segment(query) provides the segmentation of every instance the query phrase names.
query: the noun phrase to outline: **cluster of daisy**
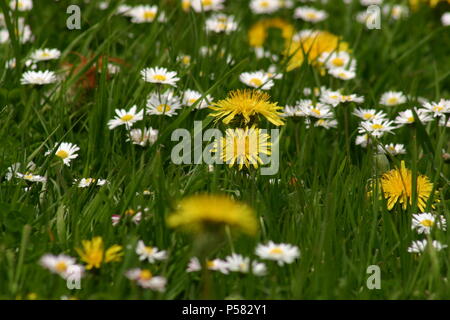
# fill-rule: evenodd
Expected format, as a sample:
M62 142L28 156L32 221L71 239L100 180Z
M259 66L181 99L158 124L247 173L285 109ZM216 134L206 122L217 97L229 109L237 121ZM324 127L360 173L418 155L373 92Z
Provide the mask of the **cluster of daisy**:
M267 274L267 268L265 264L251 259L240 254L233 253L224 259L219 259L207 260L205 265L210 270L218 271L224 274L228 274L231 272L248 273L250 272L257 276L263 276ZM266 244L259 244L256 249L255 254L261 259L274 261L281 266L292 263L301 255L298 247L288 244L283 243L279 244L270 241ZM197 257L193 257L189 262L187 269L187 272L196 272L201 270L202 265Z
M115 109L116 116L112 119L108 121L108 127L111 130L123 125L129 133L127 139L134 144L144 147L148 145L153 145L158 138L159 130L151 127L137 128L133 128L137 121L145 120L145 116L166 116L170 117L175 116L182 106L189 107L195 107L195 109L205 109L213 99L210 95L204 95L196 90L188 89L184 90L181 95L177 95L173 88L177 88L177 83L180 79L175 71L169 71L165 68L159 67L153 68L146 68L141 71L142 79L146 82L154 84L158 87L148 95L145 107L138 111L138 106L134 105L128 109Z
M343 94L341 90L334 90L324 87L318 89L304 88L304 95L313 95L312 99L302 99L296 102L294 106L287 105L284 110L284 117L304 117L308 126L312 124L317 127L323 127L327 129L336 128L338 123L336 119L336 107L350 103L360 104L364 102L364 97L353 94Z
M53 48L45 48L41 49L37 49L31 53L29 59L25 61L25 66L30 67L32 70L24 72L21 79L21 84L26 85L38 85L40 86L55 83L58 79L54 71L46 70L33 71L38 67L38 63L46 62L51 60L55 60L59 59L61 54L60 50ZM8 66L11 67L15 66L16 62L15 60L8 61Z
M353 113L362 120L358 129L361 135L356 138L356 144L366 147L370 141L370 137L381 138L384 134L389 133L394 134L393 130L400 128L406 125L412 125L418 120L422 123L427 123L437 119L438 125L443 126L449 126L448 117L450 113L450 100L441 99L439 102L429 102L422 99L422 107L407 109L398 113L394 120L389 120L387 115L383 110L369 109L358 109ZM380 100L380 104L389 107L398 106L407 103L407 97L401 92L390 91L383 94ZM388 149L394 154L404 153L404 148L400 146L396 147L390 144ZM395 152L397 148L400 152Z
M145 289L150 289L155 291L164 292L167 281L165 277L159 276L154 276L152 272L148 269L138 268L133 268L126 271L125 276L129 279L137 283L141 287ZM146 261L152 264L162 261L167 259L167 252L163 250L160 250L156 247L151 246L147 246L142 240L139 240L135 251L138 256L140 261Z
M430 235L432 228L438 228L436 229L446 230L446 221L445 217L441 215L437 215L430 213L421 213L417 214L414 214L412 218L412 229L417 231L417 233L421 234ZM421 240L413 241L411 245L408 249L408 252L415 253L421 253L425 251L430 243L433 248L438 251L448 247L436 240L430 242L426 239Z

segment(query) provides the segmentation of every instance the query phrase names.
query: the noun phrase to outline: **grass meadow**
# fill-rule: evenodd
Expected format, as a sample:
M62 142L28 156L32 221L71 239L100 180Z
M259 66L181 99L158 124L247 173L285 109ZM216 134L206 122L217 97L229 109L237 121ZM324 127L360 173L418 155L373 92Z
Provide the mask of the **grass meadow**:
M450 215L450 123L450 27L445 26L443 15L450 10L450 3L382 1L380 28L370 29L358 14L368 9L358 1L269 1L249 6L250 1L205 1L203 7L176 0L76 1L33 1L30 9L20 6L2 0L0 66L0 299L447 299L450 295L450 234L444 226ZM261 175L261 166L239 157L234 165L198 163L175 164L171 155L178 142L170 138L175 129L187 129L194 136L194 121L201 121L203 132L215 127L225 134L228 129L251 127L279 130L279 138L271 143L272 156L277 148L279 168L275 175ZM270 111L253 110L252 96L232 104L234 118L228 123L220 113L231 90L263 91L277 107ZM80 7L80 28L69 29L68 20L75 11L66 12L70 4ZM369 266L378 266L380 288L368 288ZM148 68L156 67L176 72L176 78L166 73L155 78ZM77 285L70 287L69 264L81 275ZM345 66L330 66L328 56L345 59ZM141 114L117 115L116 109L129 110L134 105ZM198 91L200 98L184 100L187 89ZM241 74L260 70L265 71L244 82ZM63 143L74 143L80 150L62 150ZM307 6L320 10L305 15L298 8ZM35 51L46 48L58 49L60 54L45 53ZM400 5L400 13L384 9L386 5ZM153 130L150 138L139 133L150 126ZM138 10L140 5L157 6L157 13L152 9ZM35 72L47 70L54 73L49 77ZM275 10L259 13L275 2ZM248 33L263 20L259 32ZM140 253L135 251L141 241L145 244ZM175 211L184 217L175 221ZM203 200L197 195L214 195ZM232 261L232 253L242 255Z

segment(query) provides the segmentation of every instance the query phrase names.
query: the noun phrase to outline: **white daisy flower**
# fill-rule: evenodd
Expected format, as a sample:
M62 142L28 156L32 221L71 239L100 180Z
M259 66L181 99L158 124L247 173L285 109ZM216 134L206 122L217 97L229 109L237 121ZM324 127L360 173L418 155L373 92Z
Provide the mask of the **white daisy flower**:
M134 123L143 119L143 110L136 112L137 106L135 105L131 107L129 111L127 111L124 109L117 109L115 110L116 116L115 118L108 121L108 126L110 130L111 130L121 125L125 125L127 129L128 129L133 126Z
M136 250L136 254L139 255L139 260L142 261L146 260L151 263L156 263L154 262L159 261L167 259L167 252L163 250L160 251L157 247L146 246L142 240L139 240L137 246Z
M425 251L429 242L425 239L423 240L413 241L411 245L407 250L408 252L413 253L421 253ZM433 240L431 244L433 249L439 251L445 248L447 248L447 245L445 245L436 240Z
M361 133L368 133L373 136L378 138L382 136L386 133L394 133L391 131L395 129L398 127L393 126L393 122L389 120L383 119L372 119L372 120L361 122L358 132Z
M169 90L162 94L152 93L147 101L147 113L151 115L165 115L170 117L177 114L177 110L181 108L181 104L178 96L175 96L171 90Z
M33 7L33 1L31 0L10 0L9 5L12 10L16 10L24 12L25 11L30 11Z
M446 221L445 217L441 215L437 216L430 213L421 213L417 214L413 214L412 219L412 230L416 229L419 234L425 233L423 234L430 234L432 228L435 226L439 229L446 230Z
M47 70L45 71L28 71L23 74L21 80L21 84L24 85L42 85L54 83L58 80L57 79L55 73L52 71Z
M265 72L257 71L255 72L247 72L241 73L239 77L241 82L251 87L258 88L262 90L269 90L273 87L274 83Z
M144 130L138 129L134 129L130 131L130 135L132 143L144 147L148 145L153 145L156 141L157 140L159 131L151 127L149 128L144 128ZM127 141L130 141L130 138L128 138Z
M344 68L348 66L350 66L350 62L354 64L352 70L355 66L356 68L355 61L351 59L351 57L349 53L345 51L335 51L331 53L327 52L322 53L318 60L319 60L319 62L323 63L327 69Z
M166 278L159 276L153 276L150 270L146 269L135 268L128 270L124 275L129 279L136 282L136 283L143 288L161 292L165 291L166 284L167 282Z
M334 117L334 115L330 106L321 103L313 104L312 103L308 105L304 102L299 105L301 106L306 106L306 110L305 110L308 115L308 116L319 119L329 119Z
M335 128L336 128L338 124L337 120L333 119L318 119L314 124L315 127L322 127L326 129Z
M305 6L306 7L300 7L295 9L294 16L294 18L298 18L308 22L311 22L316 23L324 20L328 17L328 13L326 11L322 10L318 10L314 8Z
M328 69L328 73L334 77L343 80L350 80L356 77L356 73L352 70L350 70L342 68L334 68L329 70Z
M206 30L209 31L219 33L223 32L227 34L228 34L236 30L238 26L234 19L234 16L219 13L213 15L206 20Z
M415 117L411 109L410 109L403 111L399 112L399 115L395 118L394 122L400 126L404 125L413 124L415 121ZM433 120L433 118L423 109L415 109L417 115L420 121L420 122L425 123Z
M94 184L97 186L102 186L106 184L108 182L104 179L88 178L83 178L81 179L75 179L74 182L78 187L82 188L86 188Z
M45 48L43 49L38 49L33 52L32 52L31 56L30 56L32 60L37 61L43 61L54 60L59 58L61 54L60 50L56 49L53 49Z
M11 166L7 168L7 172L4 178L8 181L12 179L14 177L28 181L33 182L38 182L43 183L47 181L46 177L38 175L31 173L31 171L34 171L36 167L34 163L33 162L29 162L26 169L27 169L26 173L20 173L19 171L21 164L19 163L15 163L11 165Z
M423 103L423 108L435 117L441 117L445 114L450 112L450 100L446 100L442 99L438 102L427 102Z
M250 4L250 8L253 13L258 14L268 14L273 13L280 9L280 1L278 0L251 0Z
M256 253L261 259L272 260L276 261L281 267L285 263L290 264L296 260L300 256L300 252L297 246L293 246L289 244L276 244L270 240L267 245L259 244L256 249Z
M380 104L387 106L394 106L405 103L407 100L406 96L401 92L389 91L387 92L386 92L382 95L380 100Z
M34 173L27 172L23 174L21 173L16 173L16 177L27 181L34 182L38 182L42 183L46 182L47 178L43 176L32 174Z
M442 24L445 26L450 26L450 12L446 12L442 15L441 20Z
M209 11L218 11L223 9L224 8L223 3L225 0L192 0L190 1L190 5L196 12Z
M209 270L219 271L224 274L228 274L230 272L229 271L227 267L227 263L223 260L219 259L215 259L213 260L208 260L206 263ZM196 272L201 270L201 265L199 260L196 256L190 259L186 272Z
M392 143L384 146L384 150L381 146L378 146L378 151L381 153L386 153L386 151L393 156L401 154L406 154L406 150L404 145L402 144L396 144Z
M184 105L190 107L194 104L201 99L202 95L200 92L193 90L187 89L183 94L183 98L182 100ZM210 95L206 95L196 106L196 109L203 109L207 108L209 104L213 99Z
M176 82L180 80L180 78L176 77L177 73L173 71L169 71L165 68L156 67L154 68L147 68L141 71L141 74L144 81L152 83L156 83L167 84L176 87Z
M355 94L346 95L342 95L339 91L335 91L326 89L323 89L319 99L320 99L321 102L332 106L335 107L341 103L351 102L358 103L363 103L364 101L364 97L362 96L358 96Z
M82 278L84 271L84 267L76 264L76 259L72 257L62 254L58 255L46 254L41 257L39 261L40 265L47 269L53 273L60 275L62 278L66 279L70 276L71 278L75 277Z
M57 147L55 154L58 158L62 159L64 164L68 166L70 166L70 162L74 159L78 157L77 151L81 150L80 149L77 145L71 143L63 142L60 144L56 143L54 148L46 152L45 155L49 155L53 153L56 147Z
M361 119L365 121L376 119L382 120L387 118L387 116L384 112L380 110L378 111L374 109L368 109L358 108L354 110L353 114Z
M227 269L232 272L248 273L250 270L250 258L242 256L243 255L233 253L232 255L225 258L225 262L227 265ZM253 261L252 266L252 271L254 275L260 276L265 275L267 271L265 264Z
M155 5L151 6L149 5L139 5L134 7L126 13L126 15L131 17L131 22L134 23L140 24L141 23L146 23L153 22L157 16L158 14L158 7Z

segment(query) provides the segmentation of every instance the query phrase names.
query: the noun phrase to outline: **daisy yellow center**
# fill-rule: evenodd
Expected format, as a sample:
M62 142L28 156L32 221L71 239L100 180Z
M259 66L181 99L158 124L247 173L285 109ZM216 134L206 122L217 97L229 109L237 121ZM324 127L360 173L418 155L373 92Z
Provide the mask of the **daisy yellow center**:
M144 249L147 254L152 254L154 251L153 247L147 246L146 245Z
M168 78L164 75L154 75L153 78L155 80L160 81L164 81Z
M414 117L412 116L410 117L406 120L410 123L414 122Z
M376 130L384 128L383 127L383 125L379 124L373 124L372 127L372 129Z
M48 57L51 55L47 52L43 52L42 55L42 57Z
M56 152L56 156L62 159L64 159L68 157L69 155L70 154L66 151L64 150L60 150Z
M133 119L134 117L134 116L130 114L127 114L125 115L120 118L121 120L127 122L125 121L129 121Z
M33 175L31 174L25 174L24 177L26 179L32 179L33 177Z
M315 108L314 107L311 111L318 115L319 117L321 114L321 113L319 109Z
M141 270L139 276L140 279L143 280L150 280L152 277L152 273L148 270Z
M421 224L425 227L432 227L434 223L432 220L428 219L425 219L421 221L420 224Z
M278 248L275 248L271 249L269 253L272 254L282 254L283 252L283 250L282 249L277 247Z
M208 262L207 260L207 267L210 268L214 267L215 265L214 261L209 260Z
M131 216L135 214L136 213L135 210L131 209L127 209L129 210L125 211L125 214Z
M211 6L213 2L212 0L202 0L202 5L205 6Z
M68 266L67 266L66 262L62 261L58 262L55 266L55 270L59 271L57 272L62 272L66 271Z
M392 97L387 100L388 104L397 104L398 102L398 98L396 97Z
M196 98L192 98L187 101L191 104L193 104L198 100Z
M252 78L250 81L250 83L258 87L262 85L263 84L261 80L257 78Z
M167 112L171 110L171 107L169 105L165 104L162 104L158 105L156 109L158 110L156 111L163 113L163 112Z
M316 13L312 12L308 12L306 15L307 18L312 19L316 19L317 17Z
M190 62L190 57L188 56L184 56L182 59L183 64L188 65Z
M321 119L317 121L318 126L319 125L321 125L325 124L325 120L323 119Z
M145 11L143 15L144 19L154 19L156 14L155 12L151 11Z
M340 67L344 66L345 61L341 58L337 57L338 58L334 58L332 61L332 64L335 66Z
M443 109L443 107L441 106L434 106L433 109L433 111L437 112L441 112Z
M363 116L364 119L367 120L372 119L373 118L373 114L367 113L366 112Z
M260 5L262 8L266 8L269 7L269 2L267 1L262 1L261 3L260 1Z

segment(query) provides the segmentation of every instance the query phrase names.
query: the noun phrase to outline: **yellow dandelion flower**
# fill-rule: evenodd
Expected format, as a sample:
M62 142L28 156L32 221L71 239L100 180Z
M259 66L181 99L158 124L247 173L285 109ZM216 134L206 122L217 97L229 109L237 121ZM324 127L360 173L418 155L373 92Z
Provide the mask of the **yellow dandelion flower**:
M167 222L170 227L176 228L180 227L193 232L199 232L211 227L219 227L228 226L241 231L250 235L254 235L257 230L257 221L253 210L245 204L238 202L227 196L223 195L214 195L205 194L201 195L196 195L183 199L179 204L175 212L169 216Z
M291 24L284 20L279 18L271 18L267 19L264 19L257 22L251 27L248 33L249 42L252 47L259 48L263 46L267 39L268 35L268 29L275 28L273 29L278 29L281 31L281 35L286 42L290 41L295 32L294 28Z
M403 205L402 206L403 210L406 210L408 203L412 206L412 172L405 167L404 160L401 163L401 168L391 170L383 174L380 182L383 193L388 202L387 204L388 210L391 210L397 202ZM429 178L423 175L418 175L416 184L417 188L417 200L418 206L421 212L425 212L426 205L433 188L433 184L429 179Z
M275 125L284 125L284 120L281 116L282 107L278 106L277 103L273 103L269 101L270 97L268 94L258 90L252 90L246 89L244 90L236 90L229 92L227 98L214 103L209 108L216 111L209 115L217 118L217 120L222 119L223 123L228 124L236 117L241 117L245 124L247 124L256 117L260 115L264 117L269 121Z
M324 53L331 53L337 51L343 51L350 52L348 43L341 41L340 37L326 31L312 31L306 33L298 39L293 40L287 47L284 54L288 57L287 71L290 71L302 65L305 59L305 55L309 64L319 66L318 58Z
M231 167L236 164L239 166L240 171L244 165L249 168L253 165L256 169L259 164L264 164L260 156L262 154L271 155L271 142L269 142L270 136L267 134L261 132L261 130L254 127L249 128L227 129L225 137L221 138L221 141L215 145L211 152L219 152L221 159Z
M83 240L82 243L83 249L75 248L80 257L82 261L87 263L86 269L89 270L93 268L100 268L103 262L107 263L115 261L120 261L123 254L122 247L118 245L114 245L105 251L104 246L103 239L100 237L95 237L91 240Z

